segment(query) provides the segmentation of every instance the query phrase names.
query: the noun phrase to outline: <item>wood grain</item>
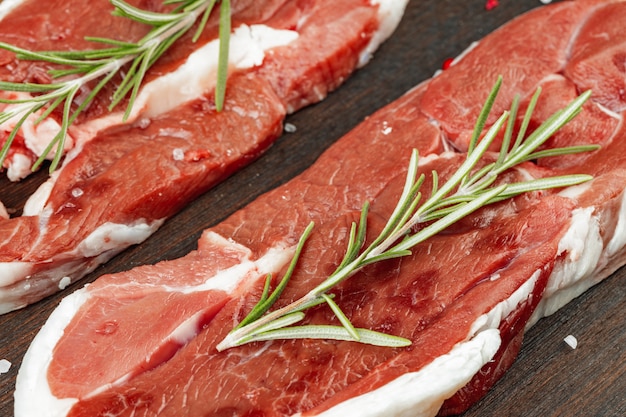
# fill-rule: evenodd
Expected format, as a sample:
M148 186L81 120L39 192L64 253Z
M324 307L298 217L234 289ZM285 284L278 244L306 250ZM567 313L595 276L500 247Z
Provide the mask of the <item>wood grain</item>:
M539 0L502 0L496 9L485 11L485 0L460 1L456 0L412 0L400 27L390 40L383 45L369 65L355 74L344 86L321 103L288 118L298 129L295 133L286 134L261 158L200 198L168 222L144 244L129 249L98 269L81 282L66 289L64 295L103 274L125 270L141 264L179 257L194 249L201 230L218 222L262 193L288 180L313 163L321 152L369 114L391 101L438 70L445 59L459 54L473 41L478 40L508 20L540 4ZM624 316L626 309L625 270L621 270L552 316L541 321L527 333L519 358L510 371L485 398L468 411L464 416L626 416L626 335ZM8 359L12 364L10 371L0 376L0 417L13 415L13 395L16 377L23 355L35 335L62 297L58 294L22 310L0 316L0 359ZM0 180L0 200L19 213L26 197L44 177L40 175L21 184L11 185L5 180ZM569 349L562 339L569 334L576 336L580 344L576 350Z

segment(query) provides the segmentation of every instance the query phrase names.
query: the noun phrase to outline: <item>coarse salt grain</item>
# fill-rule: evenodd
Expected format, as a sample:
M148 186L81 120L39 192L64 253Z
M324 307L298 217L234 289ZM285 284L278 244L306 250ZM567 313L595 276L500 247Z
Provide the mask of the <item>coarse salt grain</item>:
M0 374L2 374L7 373L10 369L12 364L11 363L11 362L5 359L1 359L3 360L0 360Z
M64 290L65 288L71 284L71 278L68 276L66 276L62 278L59 283L58 286L60 290Z
M183 149L178 148L174 148L172 152L173 159L177 161L181 161L184 160L184 156L185 157Z
M83 195L84 193L84 191L80 188L76 188L78 187L71 189L71 195L76 198L77 198Z
M284 126L284 131L288 133L292 133L296 132L297 129L295 125L291 123L286 123Z
M576 349L578 343L576 337L572 336L574 335L569 335L564 338L564 341L570 348L575 349Z
M148 118L140 118L137 122L138 127L142 129L146 129L151 123L151 120Z

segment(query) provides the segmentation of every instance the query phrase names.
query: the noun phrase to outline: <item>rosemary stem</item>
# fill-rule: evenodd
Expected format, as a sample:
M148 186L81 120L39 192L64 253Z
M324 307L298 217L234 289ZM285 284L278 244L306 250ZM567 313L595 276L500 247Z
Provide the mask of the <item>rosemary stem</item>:
M591 176L581 175L557 176L527 180L516 183L494 184L501 173L539 155L544 151L536 151L551 135L578 114L589 93L583 94L564 109L554 114L526 138L519 139L510 147L513 122L509 121L497 160L479 164L509 117L517 115L517 103L512 104L511 112L504 112L479 141L484 124L500 84L498 80L476 125L472 141L465 159L454 173L440 186L438 172L432 171L432 191L424 203L418 207L422 195L419 190L426 175L418 173L418 152L414 150L411 157L403 191L389 219L376 238L365 249L366 230L369 202L363 205L359 222L352 225L345 254L335 272L301 298L281 308L268 313L271 306L265 293L249 315L216 346L219 351L254 341L299 338L326 338L355 341L390 347L410 346L410 340L354 327L328 291L368 265L381 261L411 255L411 249L484 206L514 197L522 193L574 185L590 180ZM292 325L304 318L303 309L326 302L342 326ZM595 149L595 147L578 147L555 149L544 155L560 155ZM272 303L279 297L293 270L287 272L272 297ZM309 226L300 241L300 249L310 232ZM418 225L427 223L421 230L412 230ZM291 261L298 262L299 250ZM368 339L372 333L378 340ZM525 119L531 118L527 112Z
M209 5L210 1L204 1L203 4L196 9L190 12L185 17L169 27L159 35L157 37L151 38L149 42L144 43L145 46L153 41L156 41L157 44L170 37L179 31L184 30L190 27L205 10ZM151 48L148 47L143 49L145 50Z
M151 37L146 40L139 42L140 47L135 53L123 56L119 58L108 60L102 65L97 66L95 70L89 72L77 78L65 82L61 88L43 96L52 98L66 95L78 86L79 88L110 73L117 73L122 67L136 58L144 52L154 48L173 35L192 26L197 19L209 6L211 1L202 0L197 8L188 13L185 17L177 21L161 33L155 37ZM27 103L15 107L11 110L12 118L23 114L27 112L33 112L33 102L38 103L44 100L41 96Z
M270 312L269 312L255 321L237 329L228 334L216 347L217 351L222 351L238 345L238 341L243 337L252 333L259 328L267 324L288 314L299 310L304 306L320 296L311 291L309 293L297 300L285 306Z

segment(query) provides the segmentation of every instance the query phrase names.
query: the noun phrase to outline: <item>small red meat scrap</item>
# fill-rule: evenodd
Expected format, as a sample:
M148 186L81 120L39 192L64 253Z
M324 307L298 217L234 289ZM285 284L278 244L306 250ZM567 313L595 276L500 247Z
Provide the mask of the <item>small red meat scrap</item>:
M488 12L489 11L493 9L499 5L499 0L487 0L485 4L485 8Z

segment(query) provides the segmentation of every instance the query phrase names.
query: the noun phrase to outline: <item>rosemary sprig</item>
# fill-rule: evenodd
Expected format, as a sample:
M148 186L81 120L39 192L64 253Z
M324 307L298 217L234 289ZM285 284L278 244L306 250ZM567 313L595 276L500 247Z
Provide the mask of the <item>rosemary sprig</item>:
M376 239L364 248L369 203L364 204L358 224L353 222L345 255L337 269L324 281L301 298L281 308L268 313L271 307L280 296L292 275L306 241L313 229L312 223L307 227L298 244L290 266L274 291L269 293L271 275L267 276L261 299L248 315L216 346L219 351L255 341L298 338L317 338L355 341L382 346L399 347L411 345L411 340L365 329L355 328L334 300L330 290L366 266L381 261L410 255L411 248L440 232L481 207L528 192L575 185L593 179L588 175L557 176L501 185L493 185L499 175L523 162L546 156L562 155L595 150L597 146L578 146L541 151L536 151L549 137L579 113L590 92L584 93L562 110L557 112L526 138L527 123L538 99L540 90L533 96L517 138L512 142L513 126L520 100L515 99L510 111L503 114L488 130L482 140L478 140L501 84L500 78L492 90L477 122L465 161L443 185L439 186L437 171L432 172L433 186L430 197L419 205L422 195L419 190L425 179L425 174L418 175L418 151L413 150L403 191L395 208L385 226ZM325 326L313 325L293 326L305 317L304 310L323 303L329 305L342 326ZM503 127L509 118L500 152L496 160L479 168L477 166ZM430 223L415 233L416 225Z
M62 108L62 119L60 131L52 140L32 168L36 170L53 148L57 150L50 166L51 173L56 169L60 161L69 127L117 73L125 70L122 81L113 94L109 112L129 96L123 121L129 117L147 71L178 39L191 29L196 21L200 19L192 41L197 41L207 22L218 0L165 0L163 4L177 4L169 13L157 13L139 9L122 0L110 0L114 8L114 14L152 27L149 33L135 43L123 42L107 38L89 37L85 39L108 46L100 49L77 51L51 51L35 52L0 42L0 48L14 52L18 59L47 62L63 68L48 71L56 82L49 84L0 82L0 91L26 93L32 97L12 99L0 98L0 103L11 105L0 113L0 125L12 119L17 121L0 152L0 168L4 161L19 129L31 116L36 118L34 124L40 123L57 108ZM220 46L216 92L216 107L219 112L223 108L228 61L228 49L230 34L230 0L220 0L220 25L219 38ZM99 80L86 97L76 104L75 100L81 90L97 80Z

